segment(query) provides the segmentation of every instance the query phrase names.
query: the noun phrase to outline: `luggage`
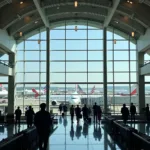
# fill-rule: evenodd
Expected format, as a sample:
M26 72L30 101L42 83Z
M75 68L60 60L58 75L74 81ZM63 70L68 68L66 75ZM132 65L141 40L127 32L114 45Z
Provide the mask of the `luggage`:
M81 113L79 117L81 120L82 116Z
M91 123L91 118L88 118L88 123Z

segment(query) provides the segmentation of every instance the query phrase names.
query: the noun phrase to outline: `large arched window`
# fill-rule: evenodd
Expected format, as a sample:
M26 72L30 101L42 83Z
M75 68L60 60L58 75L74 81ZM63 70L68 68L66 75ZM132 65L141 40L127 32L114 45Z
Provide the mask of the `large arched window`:
M94 27L88 26L88 21L86 25L67 25L67 23L63 26L54 28L50 30L50 40L49 38L50 46L50 100L58 102L62 100L67 102L76 90L82 101L87 100L91 104L97 101L103 107L104 100L103 99L103 29L99 29ZM137 69L136 46L131 38L127 36L119 36L115 30L116 29L108 29L107 34L107 67L108 107L110 111L116 113L120 112L120 108L124 102L129 106L130 102L135 103L138 107L138 100L136 94L132 95L130 94L136 87L137 81L136 77L137 73ZM39 31L37 34L30 37L31 38L26 38L18 44L16 52L16 92L15 96L16 102L16 108L19 104L24 111L27 105L32 105L36 111L39 109L39 104L45 101L44 96L38 96L36 99L32 90L34 88L39 92L43 92L46 85L46 31ZM57 111L55 108L53 111Z

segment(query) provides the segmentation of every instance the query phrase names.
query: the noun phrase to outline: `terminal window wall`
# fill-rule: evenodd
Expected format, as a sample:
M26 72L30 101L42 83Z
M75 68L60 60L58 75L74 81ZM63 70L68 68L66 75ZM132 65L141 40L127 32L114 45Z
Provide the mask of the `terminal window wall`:
M72 96L77 94L80 98L82 104L85 103L92 106L95 101L103 107L104 106L103 91L103 30L88 25L88 21L86 25L77 25L77 32L75 29L75 25L69 25L66 21L63 26L55 28L50 30L50 40L49 38L50 46L50 106L53 111L58 111L51 104L52 100L59 104L62 100L64 104L70 100ZM39 108L38 106L41 102L45 102L44 96L45 96L44 90L46 85L46 31L39 31L39 33L29 38L25 37L23 41L19 42L17 49L16 74L16 104L22 106L24 112L26 105L33 105L37 112ZM114 29L107 31L107 66L108 70L107 73L108 79L107 83L108 89L108 108L111 112L116 113L120 112L120 106L125 102L129 105L132 100L132 96L130 96L134 84L137 84L136 75L137 71L136 68L137 62L135 41L133 41L128 37L124 38L116 34ZM42 93L41 96L36 97L32 91L33 88ZM123 95L126 95L128 101L123 101ZM133 101L138 105L137 100ZM116 44L113 43L115 39Z

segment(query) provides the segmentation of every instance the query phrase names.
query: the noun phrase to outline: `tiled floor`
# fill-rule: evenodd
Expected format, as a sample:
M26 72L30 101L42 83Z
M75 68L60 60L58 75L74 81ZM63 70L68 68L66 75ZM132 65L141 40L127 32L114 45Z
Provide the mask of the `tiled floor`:
M97 125L92 124L90 125L86 124L81 120L79 124L75 123L77 122L75 120L72 126L70 120L70 117L68 117L64 119L61 117L59 117L59 120L58 127L54 133L53 133L49 139L49 150L119 150L118 146L114 144L110 137L106 132L104 129L104 125Z

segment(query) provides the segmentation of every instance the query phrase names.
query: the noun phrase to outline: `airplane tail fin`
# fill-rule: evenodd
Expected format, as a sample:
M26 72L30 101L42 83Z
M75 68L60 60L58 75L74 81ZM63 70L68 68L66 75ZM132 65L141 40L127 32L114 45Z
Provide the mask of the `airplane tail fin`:
M32 92L36 93L35 94L35 98L36 98L40 95L39 94L33 87Z
M135 85L133 85L132 92L130 94L131 96L136 94L137 92L137 86Z
M0 86L2 89L2 91L7 91L3 86L1 83Z
M95 90L95 84L92 89L90 94L93 94Z

